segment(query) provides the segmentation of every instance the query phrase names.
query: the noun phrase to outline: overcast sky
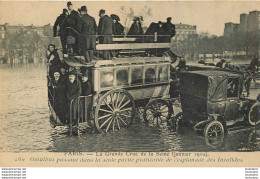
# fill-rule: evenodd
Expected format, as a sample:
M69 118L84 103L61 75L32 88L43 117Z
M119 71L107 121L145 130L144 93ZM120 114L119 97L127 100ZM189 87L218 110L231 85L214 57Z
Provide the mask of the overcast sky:
M134 11L135 15L143 15L142 9L146 7L151 9L151 16L145 17L144 24L147 25L152 22L165 21L167 17L172 17L172 23L181 23L185 24L196 25L198 32L209 32L210 34L223 35L224 27L224 22L230 22L239 23L240 13L248 13L254 10L260 10L260 1L248 2L205 2L185 2L181 1L169 2L138 2L134 1L130 2L121 1L117 2L113 1L114 2L105 1L107 2L81 1L73 1L74 7L76 10L86 4L89 14L96 18L96 23L99 20L98 13L101 8L106 10L108 15L115 13L121 17L121 21L124 21L124 17L128 12L131 7ZM66 7L66 1L53 2L37 2L34 1L30 2L0 2L0 24L8 23L11 25L16 25L20 24L27 25L44 25L49 23L53 25L57 17L62 11L62 9ZM125 9L122 13L121 7L124 5Z

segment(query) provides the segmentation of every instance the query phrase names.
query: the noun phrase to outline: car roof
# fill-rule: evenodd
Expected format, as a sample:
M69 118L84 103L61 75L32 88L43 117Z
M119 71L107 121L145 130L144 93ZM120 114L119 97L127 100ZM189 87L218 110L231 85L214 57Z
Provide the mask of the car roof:
M208 77L226 76L227 77L239 77L242 75L240 74L235 72L222 70L201 70L197 71L192 71L184 72L185 74L189 74L193 75L191 74L198 75Z

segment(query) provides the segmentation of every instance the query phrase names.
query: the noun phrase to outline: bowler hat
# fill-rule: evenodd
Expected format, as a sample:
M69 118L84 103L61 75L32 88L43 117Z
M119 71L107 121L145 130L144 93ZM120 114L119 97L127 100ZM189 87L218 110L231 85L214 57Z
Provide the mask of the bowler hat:
M105 12L104 8L103 10L102 8L99 12L99 15L106 13Z
M68 3L67 1L67 6L69 6L73 4L69 1Z
M172 20L172 17L168 17L167 20Z
M84 71L86 72L83 72L82 77L88 77L88 71Z
M82 6L80 10L81 11L85 11L86 12L87 11L87 7L86 6Z
M73 75L76 76L76 72L73 70L74 71L70 71L69 74L69 75Z

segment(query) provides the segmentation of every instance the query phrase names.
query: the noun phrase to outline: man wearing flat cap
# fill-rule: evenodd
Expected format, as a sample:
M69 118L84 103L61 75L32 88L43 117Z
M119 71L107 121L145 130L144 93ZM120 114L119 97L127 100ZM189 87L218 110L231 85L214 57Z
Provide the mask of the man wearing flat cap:
M80 30L81 32L84 36L84 46L85 56L86 62L90 62L93 60L94 56L94 51L96 48L96 39L95 35L97 34L97 27L95 19L91 16L87 14L87 8L86 6L82 6L80 10L82 17L81 16L80 26Z
M101 35L99 39L100 44L112 44L113 42L113 36L115 29L114 23L112 18L107 15L106 16L105 10L101 9L99 13L100 18L98 28L98 35ZM110 59L111 58L110 53L109 51L103 51L103 59L106 60ZM112 52L111 53L112 55Z
M175 36L175 25L171 23L172 18L170 16L169 18L168 16L167 21L164 25L164 28L167 35L169 35L168 40L168 42L171 42L171 38Z
M79 29L79 25L80 17L78 12L73 9L73 4L71 2L67 2L68 12L69 14L66 20L66 35L74 37L76 41L75 45L72 45L73 51L76 53L78 53L78 39Z

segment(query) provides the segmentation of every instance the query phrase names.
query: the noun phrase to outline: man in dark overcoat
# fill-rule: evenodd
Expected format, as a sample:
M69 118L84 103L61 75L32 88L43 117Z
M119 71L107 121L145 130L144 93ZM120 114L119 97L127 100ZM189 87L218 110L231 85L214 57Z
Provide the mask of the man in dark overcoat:
M66 85L66 96L68 107L68 111L70 111L70 105L72 100L73 100L72 105L72 109L71 111L72 113L69 112L70 116L72 116L72 120L74 124L77 122L77 118L79 117L80 111L78 111L79 102L78 97L81 95L82 91L80 80L76 79L76 73L73 71L69 73L69 80L67 80Z
M100 18L98 28L98 35L101 35L99 39L100 44L112 44L113 42L113 35L115 28L114 23L112 18L105 14L105 10L101 9L99 13ZM106 60L111 58L110 52L108 51L103 51L103 59ZM113 53L112 51L111 54Z
M66 29L66 37L71 36L75 38L75 44L69 44L69 49L70 47L72 48L74 53L78 53L79 49L78 50L79 42L79 37L78 39L80 33L79 30L79 26L80 16L78 12L73 9L73 4L70 2L67 3L68 11L68 15L66 19L65 25ZM67 39L66 39L67 41L69 40Z
M65 30L66 26L65 28L66 23L65 22L68 14L68 10L67 9L63 9L63 13L59 16L57 18L54 24L53 29L53 36L55 37L60 36L61 43L62 45L63 53L66 53L66 34ZM59 25L59 30L57 33L57 28Z
M87 8L86 6L82 6L80 12L81 10L81 15L82 15L80 23L80 30L83 35L84 33L84 40L85 54L86 62L90 62L93 60L94 56L94 51L96 48L96 39L95 35L97 34L97 27L95 19L91 16L87 14Z
M172 18L170 16L169 18L168 16L167 21L164 25L164 28L167 35L169 35L168 40L168 42L171 42L171 38L174 37L176 32L175 31L175 25L171 23Z

